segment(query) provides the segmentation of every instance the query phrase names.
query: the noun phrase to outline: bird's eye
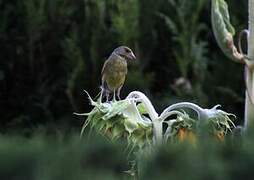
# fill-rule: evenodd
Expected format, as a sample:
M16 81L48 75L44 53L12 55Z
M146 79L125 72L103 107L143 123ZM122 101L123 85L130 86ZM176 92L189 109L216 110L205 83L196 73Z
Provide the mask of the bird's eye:
M126 54L127 53L128 53L132 52L128 49L125 49Z

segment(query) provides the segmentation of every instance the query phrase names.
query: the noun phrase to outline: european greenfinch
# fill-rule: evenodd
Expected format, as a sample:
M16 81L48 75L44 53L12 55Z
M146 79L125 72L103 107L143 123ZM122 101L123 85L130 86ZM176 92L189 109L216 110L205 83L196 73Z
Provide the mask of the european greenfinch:
M109 98L110 93L113 93L114 101L115 99L115 93L117 93L117 97L120 101L120 92L123 85L124 84L128 69L127 68L127 60L135 60L136 58L134 54L131 49L125 46L120 46L113 51L109 57L105 62L103 66L101 74L102 74L102 87L101 85L102 90L102 94L104 94L105 92L107 102Z

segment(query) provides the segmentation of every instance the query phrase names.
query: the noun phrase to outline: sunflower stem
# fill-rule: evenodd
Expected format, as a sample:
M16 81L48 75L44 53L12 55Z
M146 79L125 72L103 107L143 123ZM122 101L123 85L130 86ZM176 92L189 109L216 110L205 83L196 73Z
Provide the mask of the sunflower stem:
M154 145L161 145L163 140L163 128L162 121L158 118L154 120L153 123L153 127L154 141Z
M250 59L250 61L254 61L254 0L249 0L249 29L248 48L248 56ZM250 126L254 126L254 106L253 102L251 102L250 98L247 92L246 91L245 107L245 128L247 128L247 130ZM250 93L249 91L250 96L254 97L254 70L252 69L248 69L247 67L246 77L246 81L247 87L250 87Z

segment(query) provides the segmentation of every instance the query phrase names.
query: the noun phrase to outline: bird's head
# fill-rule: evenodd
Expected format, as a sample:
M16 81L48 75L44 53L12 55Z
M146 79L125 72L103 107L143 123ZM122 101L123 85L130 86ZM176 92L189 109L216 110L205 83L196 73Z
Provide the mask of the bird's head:
M127 60L135 60L136 58L134 54L131 49L125 46L121 46L117 48L112 52L122 57Z

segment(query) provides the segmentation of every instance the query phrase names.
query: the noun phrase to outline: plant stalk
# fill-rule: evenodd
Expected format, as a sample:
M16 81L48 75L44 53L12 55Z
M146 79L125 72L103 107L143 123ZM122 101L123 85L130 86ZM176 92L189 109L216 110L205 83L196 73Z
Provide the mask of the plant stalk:
M153 126L154 140L154 144L157 145L161 145L163 141L163 134L162 130L163 132L163 128L162 121L158 118L153 121Z
M254 61L254 0L249 0L249 28L248 49L248 57L252 60L250 61ZM245 128L250 128L248 127L254 126L254 103L253 105L248 94L246 90L245 97L246 95L245 104ZM251 96L254 96L254 71L251 69L246 68L246 82L248 87L250 87L250 92L249 92Z

